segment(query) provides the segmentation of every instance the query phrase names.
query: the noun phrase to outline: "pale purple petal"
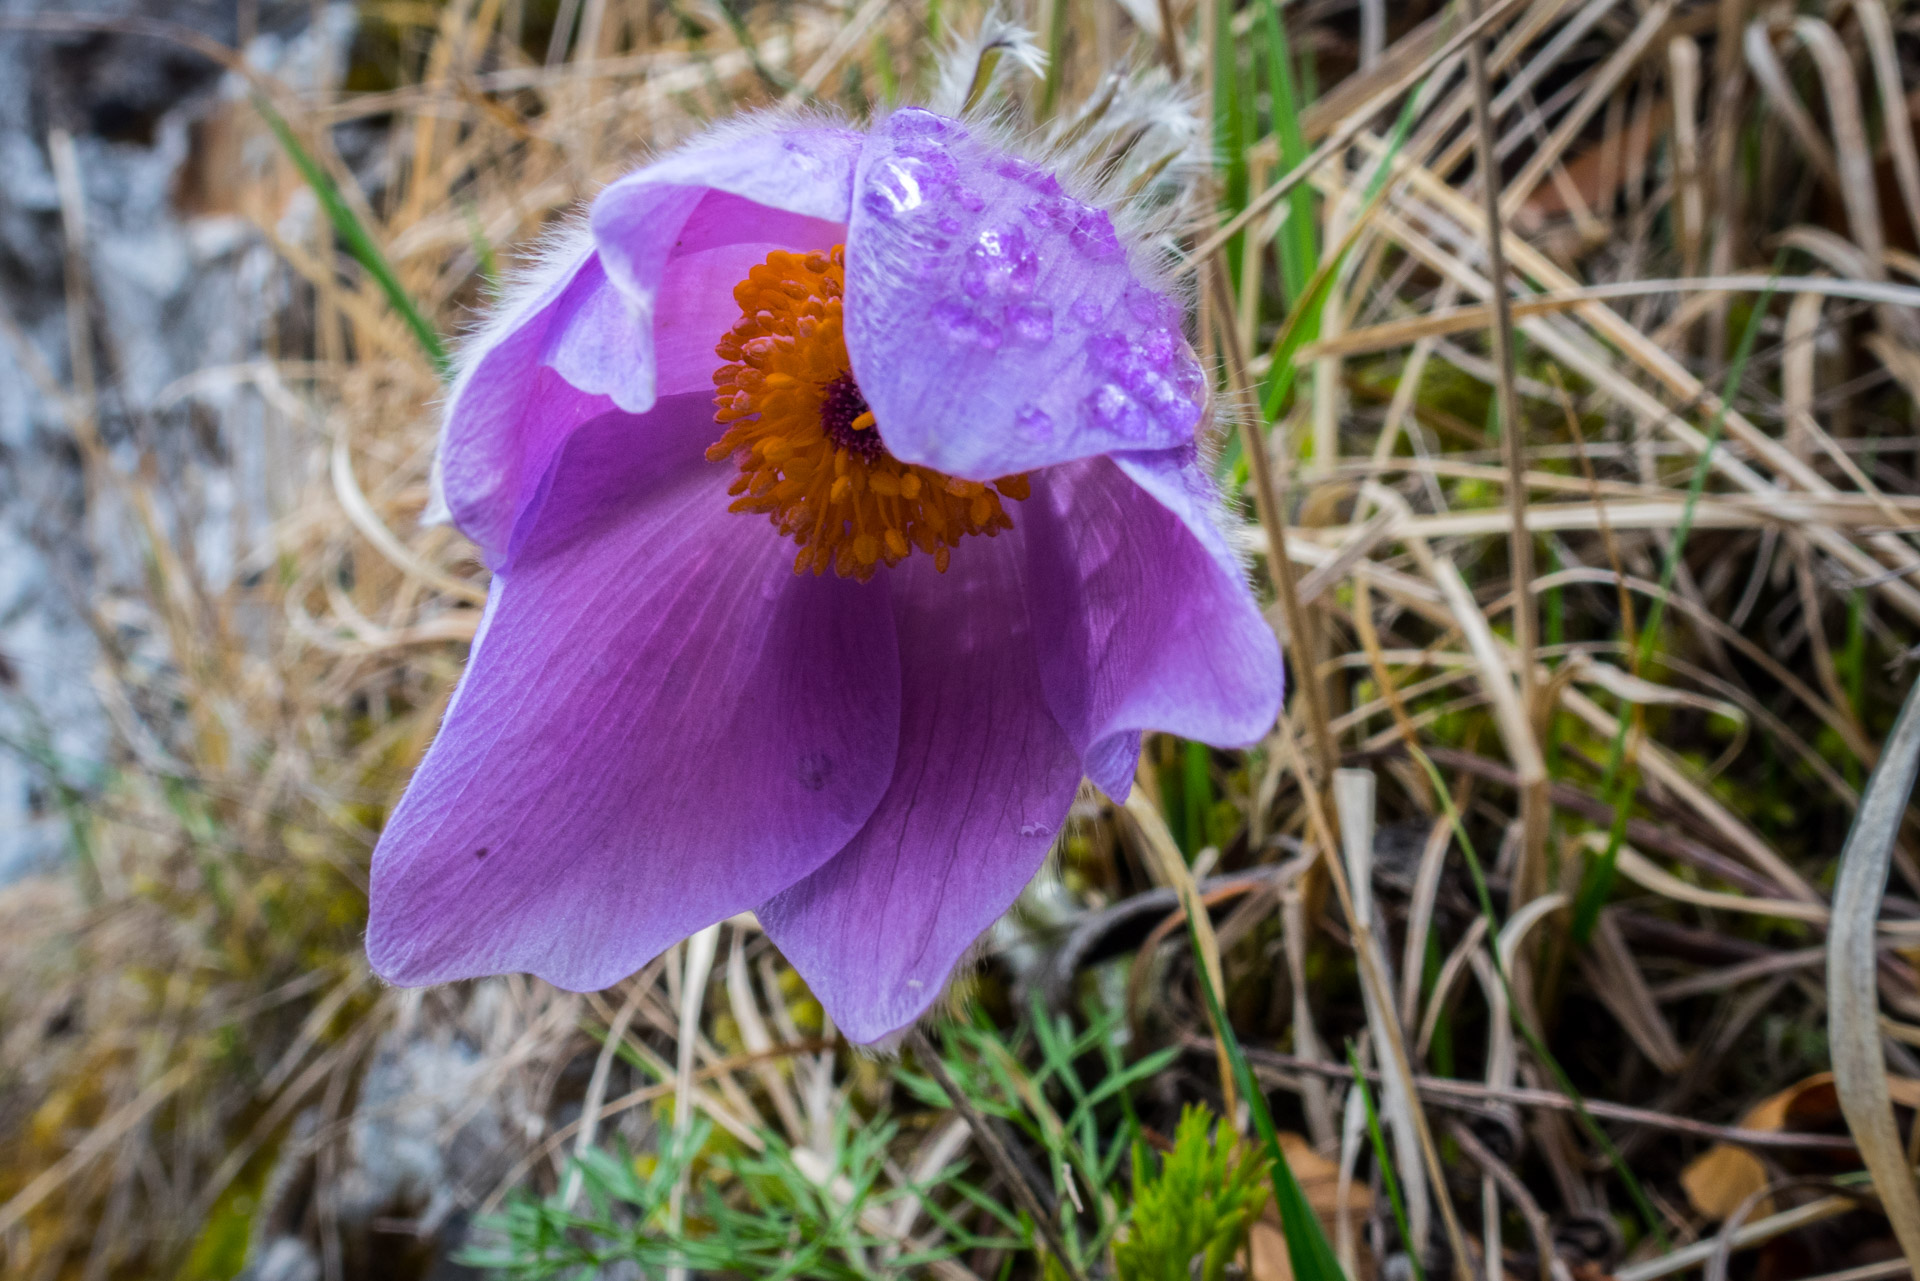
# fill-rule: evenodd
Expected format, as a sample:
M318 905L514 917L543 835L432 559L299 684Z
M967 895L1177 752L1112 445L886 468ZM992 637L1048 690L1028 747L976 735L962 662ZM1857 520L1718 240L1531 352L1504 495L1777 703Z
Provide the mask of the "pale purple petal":
M497 570L507 568L506 538L521 522L524 506L576 428L612 408L641 414L660 396L711 389L715 344L739 315L731 288L773 249L811 251L842 241L858 137L814 128L776 134L759 125L709 136L613 184L595 201L589 234L576 234L552 250L547 263L468 348L450 402L440 461L448 512Z
M495 569L503 567L508 539L530 488L536 485L575 428L612 408L608 398L581 392L554 369L555 352L564 346L568 329L598 293L611 293L596 259L585 246L559 254L549 268L549 280L517 306L512 306L467 349L464 367L453 387L439 453L443 491L453 522L482 549ZM641 336L628 333L643 360L650 358L650 349Z
M1070 806L1081 770L1075 753L1047 708L1038 678L1020 581L1022 558L1017 534L966 540L944 576L920 555L891 571L900 642L903 696L900 746L892 785L859 835L833 860L759 909L760 922L848 1037L870 1043L910 1022L928 1008L967 949L1009 906L1040 866Z
M896 644L886 584L794 575L792 547L763 519L726 511L732 469L698 462L661 468L650 453L621 447L637 436L686 440L686 422L661 425L610 413L580 431L554 474L547 513L526 536L513 572L498 579L485 630L442 730L388 824L374 857L368 952L377 973L408 986L505 971L528 971L569 989L596 989L617 981L690 932L763 901L817 868L859 831L892 778L901 699ZM697 422L698 398L675 398L654 412Z
M1049 704L1085 761L1086 774L1111 797L1124 798L1131 784L1141 730L1165 731L1221 746L1249 745L1272 728L1281 702L1282 669L1277 640L1251 598L1241 571L1214 522L1212 488L1190 458L1176 453L1095 459L1069 464L1035 475L1032 498L1022 505L1037 653Z
M1107 214L1067 196L1054 176L977 140L964 125L911 108L882 121L860 156L847 244L846 335L852 368L888 448L901 459L978 481L1116 450L1169 449L1191 441L1204 413L1207 383L1180 331L1180 309L1137 274Z
M703 346L696 331L689 352L701 375L710 375L717 364L711 349L738 315L730 290L772 248L824 250L844 239L859 134L818 128L774 130L752 121L745 127L718 131L610 185L593 201L590 222L598 256L624 305L657 332L662 322L681 332L706 326L689 324L699 313L719 319ZM670 259L728 249L688 275L684 292L671 291ZM729 267L739 268L729 279L721 274ZM690 345L676 342L676 356Z

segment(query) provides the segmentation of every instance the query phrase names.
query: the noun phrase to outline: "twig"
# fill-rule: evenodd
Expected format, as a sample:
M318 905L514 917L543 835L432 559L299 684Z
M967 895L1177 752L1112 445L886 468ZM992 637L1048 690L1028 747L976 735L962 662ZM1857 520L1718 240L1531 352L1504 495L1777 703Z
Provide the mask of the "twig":
M1584 1106L1592 1116L1626 1123L1654 1127L1751 1148L1783 1148L1845 1152L1855 1150L1852 1140L1842 1136L1766 1131L1716 1124L1601 1100L1587 1099ZM1572 1113L1576 1110L1572 1100L1552 1091L1519 1087L1493 1087L1478 1083L1426 1076L1412 1078L1417 1089L1436 1103L1449 1106L1470 1106L1476 1103L1506 1103ZM1307 1072L1329 1077L1350 1078L1351 1068L1278 1052L1248 1047L1245 1051L1250 1061L1269 1072ZM1211 1041L1189 1037L1193 1049L1211 1049ZM1369 1071L1369 1077L1379 1077L1378 1071Z
M1001 1179L1007 1183L1046 1241L1049 1249L1073 1281L1089 1281L1077 1261L1068 1253L1053 1215L1046 1210L1008 1151L1000 1135L953 1079L939 1053L917 1026L908 1034L907 1041L919 1063L943 1090L971 1130L982 1151Z
M1244 404L1239 424L1243 455L1248 463L1258 518L1269 542L1269 564L1289 634L1286 640L1295 649L1294 665L1302 692L1320 774L1318 785L1325 788L1339 759L1329 726L1326 698L1315 639L1301 600L1287 543L1286 517L1272 476L1266 438L1259 425L1258 411ZM1230 387L1238 400L1247 401L1246 361L1232 317L1235 313L1223 263L1215 263L1209 274L1217 298L1218 330L1223 344Z
M1449 1127L1451 1135L1464 1151L1515 1205L1534 1239L1542 1281L1566 1281L1565 1268L1555 1253L1550 1225L1532 1194L1513 1172L1484 1145L1466 1124L1455 1119Z

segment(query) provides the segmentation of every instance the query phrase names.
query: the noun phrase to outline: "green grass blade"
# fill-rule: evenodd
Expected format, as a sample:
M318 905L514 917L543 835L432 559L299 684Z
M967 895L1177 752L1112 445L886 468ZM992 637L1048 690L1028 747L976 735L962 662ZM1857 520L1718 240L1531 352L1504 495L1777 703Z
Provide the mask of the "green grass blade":
M440 377L445 381L451 370L451 361L440 335L411 299L393 272L377 242L345 200L333 180L299 140L288 123L263 95L255 94L254 104L314 193L346 248L382 289L390 305L403 319Z
M1247 158L1250 124L1244 108L1249 95L1243 85L1238 49L1232 34L1232 5L1223 3L1215 7L1213 98L1213 144L1222 179L1222 199L1219 211L1224 221L1239 213L1248 202L1250 180ZM1231 279L1238 280L1242 256L1247 251L1246 234L1237 235L1225 246Z
M1277 417L1294 380L1293 356L1301 347L1318 336L1321 316L1330 288L1346 258L1366 226L1372 210L1384 199L1392 163L1404 144L1424 94L1425 82L1406 98L1383 155L1371 175L1366 191L1363 209L1337 248L1314 272L1274 342L1269 363L1267 388L1262 398L1262 413L1269 424Z
M1262 0L1259 13L1266 44L1267 79L1273 128L1278 141L1282 169L1290 171L1303 163L1309 154L1301 123L1304 106L1294 72L1293 59L1276 0ZM1293 307L1302 296L1318 260L1312 189L1303 182L1287 195L1289 214L1282 227L1279 253L1286 304Z
M1283 1152L1265 1098L1225 1015L1207 973L1193 912L1206 909L1190 901L1187 906L1187 929L1198 978L1212 1022L1223 1041L1239 1093L1247 1101L1260 1140L1269 1160L1269 1172L1295 1281L1346 1281L1332 1248Z
M1679 521L1670 540L1658 587L1634 651L1636 675L1650 664L1668 598L1694 522L1696 512L1733 398L1744 376L1782 266L1777 261L1772 277L1753 305L1722 387L1720 402L1695 465ZM1586 943L1612 890L1619 851L1624 840L1634 780L1633 771L1625 767L1625 755L1631 717L1623 706L1599 790L1614 807L1605 850L1585 866L1574 910L1573 931L1576 942Z

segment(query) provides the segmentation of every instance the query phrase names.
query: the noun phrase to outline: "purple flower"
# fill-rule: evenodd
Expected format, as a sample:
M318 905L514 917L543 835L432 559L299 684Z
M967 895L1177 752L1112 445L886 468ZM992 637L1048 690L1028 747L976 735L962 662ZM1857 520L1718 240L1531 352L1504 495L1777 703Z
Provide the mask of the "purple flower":
M1280 703L1280 654L1214 517L1215 497L1195 458L1208 389L1172 301L1147 284L1107 213L1072 198L1053 176L929 112L901 109L865 133L817 124L755 122L710 136L612 184L594 201L587 226L473 344L452 398L439 465L447 508L495 573L464 681L374 855L368 953L379 974L401 985L526 970L572 990L607 987L692 931L750 908L849 1037L868 1042L908 1024L930 1005L960 958L1041 866L1084 773L1113 797L1127 794L1143 729L1243 745L1268 730Z

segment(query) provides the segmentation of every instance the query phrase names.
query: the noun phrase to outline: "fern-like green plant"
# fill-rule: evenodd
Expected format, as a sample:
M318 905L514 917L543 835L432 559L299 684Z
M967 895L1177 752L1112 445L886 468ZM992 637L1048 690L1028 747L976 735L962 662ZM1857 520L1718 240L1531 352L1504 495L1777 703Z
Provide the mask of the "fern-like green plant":
M1176 1130L1173 1150L1161 1160L1157 1177L1149 1171L1143 1147L1136 1145L1133 1154L1134 1198L1128 1236L1113 1247L1119 1281L1220 1281L1226 1267L1244 1247L1252 1223L1266 1201L1265 1162L1253 1148L1214 1141L1211 1112L1203 1106L1186 1107Z

